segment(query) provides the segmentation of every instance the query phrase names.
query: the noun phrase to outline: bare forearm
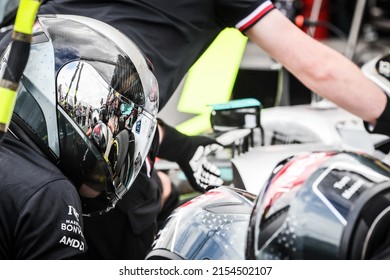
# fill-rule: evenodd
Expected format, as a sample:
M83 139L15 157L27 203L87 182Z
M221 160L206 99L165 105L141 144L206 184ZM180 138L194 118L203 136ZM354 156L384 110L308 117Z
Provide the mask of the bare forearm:
M283 65L309 88L321 96L331 101L365 120L373 123L383 111L386 103L386 97L383 91L367 78L364 75L358 67L346 58L334 50L311 38L297 28L286 18L282 15L278 11L274 10L247 32L248 37L262 48ZM270 30L283 30L283 32L270 32Z

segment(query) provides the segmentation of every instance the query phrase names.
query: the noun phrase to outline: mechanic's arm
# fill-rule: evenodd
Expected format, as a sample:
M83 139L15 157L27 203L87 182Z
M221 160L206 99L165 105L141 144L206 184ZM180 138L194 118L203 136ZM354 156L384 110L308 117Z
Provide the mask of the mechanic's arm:
M374 123L384 110L386 103L386 96L384 92L366 77L358 67L344 56L307 35L297 27L279 11L275 9L270 12L245 33L251 41L257 44L271 56L283 65L302 82L315 93L331 101L350 112L371 123Z

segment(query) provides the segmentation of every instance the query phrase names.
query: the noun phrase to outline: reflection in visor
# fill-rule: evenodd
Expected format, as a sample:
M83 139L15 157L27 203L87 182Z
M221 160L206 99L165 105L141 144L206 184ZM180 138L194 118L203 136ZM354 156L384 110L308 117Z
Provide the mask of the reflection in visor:
M81 130L84 137L82 141L91 147L85 151L84 156L89 162L82 159L80 179L84 184L87 177L87 186L99 192L106 192L109 196L114 195L120 198L122 194L128 190L140 168L143 160L148 152L150 143L149 139L153 136L156 125L154 118L140 106L145 103L143 88L138 74L133 65L129 71L120 72L116 65L98 62L73 61L65 65L59 72L57 78L57 93L58 103L75 127L71 131ZM60 139L62 150L68 152L72 149L70 145L80 146L79 141L70 141L69 132L65 132L60 126L63 135L68 135ZM109 172L105 175L110 178L102 178L101 169L92 168L94 162L109 166ZM63 155L68 158L68 164L73 164L70 155ZM143 138L143 141L135 141L136 137ZM90 178L97 178L95 182ZM75 152L73 157L78 157Z
M125 128L131 130L139 113L142 113L142 109L120 94L103 79L90 64L80 61L76 62L72 62L63 67L58 76L58 102L68 115L74 119L87 136L93 135L92 138L98 146L100 150L105 149L104 154L107 156L110 146L108 142ZM123 89L132 84L139 84L141 81L134 81L134 76L139 76L132 74L125 82ZM137 100L140 100L139 96L142 95L142 90L137 89Z

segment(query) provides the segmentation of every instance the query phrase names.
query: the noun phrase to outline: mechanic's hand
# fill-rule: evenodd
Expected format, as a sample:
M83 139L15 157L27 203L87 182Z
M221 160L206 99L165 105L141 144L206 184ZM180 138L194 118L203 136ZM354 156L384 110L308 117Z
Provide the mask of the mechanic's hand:
M224 182L220 177L221 173L218 167L210 162L207 157L210 154L224 148L215 139L204 136L189 136L181 133L174 128L160 121L159 125L164 129L162 141L160 145L158 156L164 159L177 162L187 178L191 186L198 191L203 192L210 186L221 186Z
M208 160L207 157L210 154L223 149L223 146L215 143L204 146L198 146L193 156L189 162L189 167L192 169L185 171L184 169L188 168L188 164L183 164L182 168L190 182L194 180L196 181L192 182L192 186L195 183L202 188L201 191L206 190L207 187L211 186L215 186L217 187L222 185L224 181L220 178L221 172L219 168Z

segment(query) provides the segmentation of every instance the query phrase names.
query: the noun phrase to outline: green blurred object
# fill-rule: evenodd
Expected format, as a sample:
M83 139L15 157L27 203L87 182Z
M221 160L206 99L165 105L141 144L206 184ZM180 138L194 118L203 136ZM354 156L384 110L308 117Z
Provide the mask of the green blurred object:
M228 28L223 30L206 51L191 68L188 73L185 82L178 105L178 111L187 113L198 114L193 118L175 127L181 132L188 135L196 135L204 132L210 129L210 125L209 118L211 111L209 104L222 103L230 100L232 91L246 45L248 39L237 30L232 28Z

